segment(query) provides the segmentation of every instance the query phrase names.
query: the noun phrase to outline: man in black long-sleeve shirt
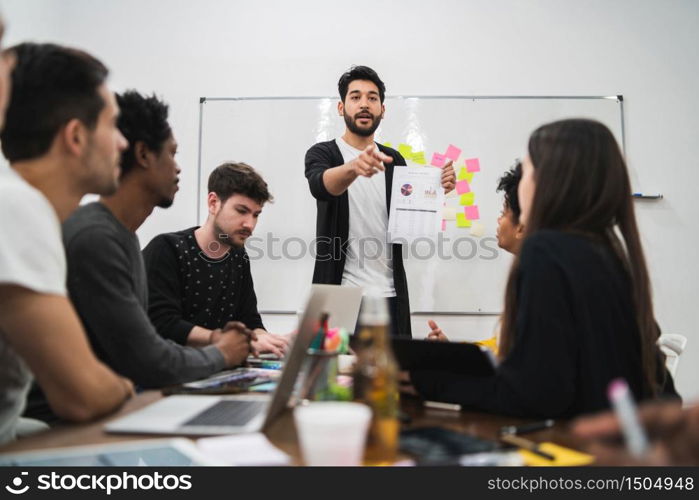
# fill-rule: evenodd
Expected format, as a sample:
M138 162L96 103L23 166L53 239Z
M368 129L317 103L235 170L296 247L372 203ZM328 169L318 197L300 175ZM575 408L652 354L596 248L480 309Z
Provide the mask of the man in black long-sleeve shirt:
M63 225L63 235L68 271L67 287L71 299L86 330L91 345L98 357L118 373L131 379L141 388L155 388L203 378L244 361L250 351L249 338L245 332L233 330L220 335L220 341L215 345L199 349L180 346L159 336L147 316L147 284L139 243L135 231L145 220L155 206L166 207L171 205L177 190L179 168L174 159L177 145L167 122L167 106L154 97L144 98L135 92L128 92L116 98L122 112L117 125L130 144L122 156L120 186L115 194L79 208ZM29 414L47 420L53 420L41 391L35 390L30 397Z
M249 166L242 163L226 163L216 168L209 177L207 199L209 214L205 225L171 233L161 234L152 240L143 251L148 276L149 296L149 315L161 336L183 345L204 346L216 341L218 333L215 329L229 321L240 321L257 334L253 347L259 352L270 352L282 357L288 343L287 338L266 332L257 309L257 303L248 257L243 247L247 238L252 234L263 206L271 197L264 180Z

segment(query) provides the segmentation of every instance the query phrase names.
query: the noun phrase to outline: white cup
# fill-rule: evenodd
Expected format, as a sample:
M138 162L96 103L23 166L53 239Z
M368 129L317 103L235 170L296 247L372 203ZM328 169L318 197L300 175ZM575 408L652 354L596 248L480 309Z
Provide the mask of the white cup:
M294 411L294 418L305 465L312 466L354 466L361 465L363 457L369 423L371 418L371 409L362 403L346 402L318 401L296 407Z

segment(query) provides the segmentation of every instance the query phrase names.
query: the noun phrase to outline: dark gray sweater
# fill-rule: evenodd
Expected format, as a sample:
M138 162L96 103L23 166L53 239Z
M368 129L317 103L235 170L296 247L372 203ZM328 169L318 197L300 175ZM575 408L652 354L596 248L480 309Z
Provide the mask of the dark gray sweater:
M98 357L117 372L130 379L138 386L145 388L161 387L206 377L226 367L223 356L215 346L200 348L185 347L164 339L157 333L148 316L148 291L146 275L137 236L122 225L104 204L96 202L81 207L63 224L64 242L68 266L68 292L86 329L92 346Z

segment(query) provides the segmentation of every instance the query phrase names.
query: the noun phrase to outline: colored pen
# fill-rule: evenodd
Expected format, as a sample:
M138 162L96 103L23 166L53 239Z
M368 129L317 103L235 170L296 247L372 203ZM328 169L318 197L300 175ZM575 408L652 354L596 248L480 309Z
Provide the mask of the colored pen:
M627 448L631 455L637 458L642 457L646 452L648 448L648 440L645 432L640 423L632 397L628 385L624 379L615 379L610 384L608 390L608 396L615 413L619 421L626 443Z
M555 457L551 454L541 450L538 444L534 442L527 439L510 434L505 434L500 436L500 440L504 442L518 447L524 449L551 461L555 460Z
M310 350L317 351L322 351L325 337L327 332L329 313L322 313L320 319L319 329L312 341L309 347Z
M512 434L519 435L546 429L552 427L556 422L552 419L547 419L547 420L531 423L525 424L518 426L510 425L512 426L503 426L500 430L500 434Z

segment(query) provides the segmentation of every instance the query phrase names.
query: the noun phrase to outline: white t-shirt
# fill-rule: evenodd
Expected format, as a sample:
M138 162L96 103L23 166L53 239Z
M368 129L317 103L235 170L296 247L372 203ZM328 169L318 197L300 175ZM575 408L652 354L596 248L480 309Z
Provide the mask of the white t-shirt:
M43 194L31 186L12 170L2 167L0 171L0 230L2 234L0 241L0 285L13 284L41 293L66 296L66 262L62 243L60 222L55 211ZM17 420L23 411L27 392L33 377L25 363L8 342L5 333L0 329L0 444L15 439Z
M388 215L386 205L386 179L384 171L370 177L360 176L351 183L347 191L349 202L349 238L347 254L342 280L343 285L362 286L365 290L372 289L372 294L385 297L396 297L393 276L393 261L388 258L391 247L387 242ZM341 138L337 138L336 142L342 154L344 162L347 163L358 157L361 151L349 145Z

